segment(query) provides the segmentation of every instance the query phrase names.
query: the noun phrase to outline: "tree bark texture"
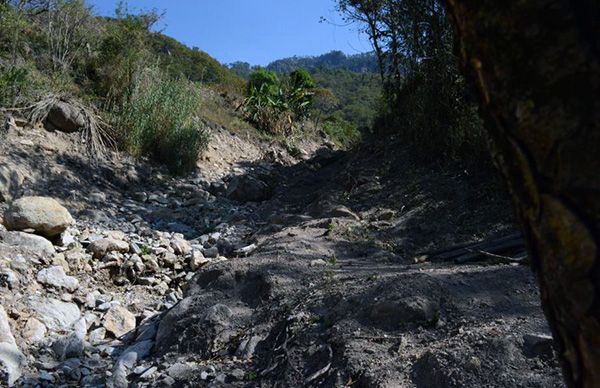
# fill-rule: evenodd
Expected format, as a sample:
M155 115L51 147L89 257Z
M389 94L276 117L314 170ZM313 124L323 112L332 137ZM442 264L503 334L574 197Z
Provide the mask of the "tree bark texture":
M457 36L457 49L466 75L479 88L482 110L487 119L494 157L509 187L540 285L543 308L553 333L567 384L571 387L600 387L600 106L600 3L594 0L514 0L506 1L484 0L442 0Z

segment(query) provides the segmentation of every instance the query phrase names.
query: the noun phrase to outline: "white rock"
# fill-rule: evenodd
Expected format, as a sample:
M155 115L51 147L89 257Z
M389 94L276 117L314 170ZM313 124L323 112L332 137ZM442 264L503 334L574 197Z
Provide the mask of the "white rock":
M171 248L173 248L175 254L180 255L186 255L190 253L192 249L190 243L185 239L178 237L173 238L170 243Z
M3 307L0 305L0 376L3 371L9 381L6 381L9 387L13 385L17 379L21 376L21 369L26 360L24 355L19 351L11 331L7 315Z
M66 275L62 266L54 266L52 267L46 268L39 271L37 277L37 281L40 283L57 288L63 288L73 292L78 288L79 284L78 280L74 277Z
M67 331L82 317L79 308L74 304L61 301L53 298L31 297L28 301L29 308L35 313L35 317L45 325L49 330L56 331Z
M0 343L0 372L4 372L7 376L7 383L9 387L12 387L16 381L20 378L22 374L21 370L26 361L25 357L20 351L16 345L8 343Z
M8 315L2 306L0 306L0 343L6 343L16 345L15 339L11 331Z
M99 344L103 342L106 336L106 329L103 327L99 327L89 333L89 340L91 344L95 345Z

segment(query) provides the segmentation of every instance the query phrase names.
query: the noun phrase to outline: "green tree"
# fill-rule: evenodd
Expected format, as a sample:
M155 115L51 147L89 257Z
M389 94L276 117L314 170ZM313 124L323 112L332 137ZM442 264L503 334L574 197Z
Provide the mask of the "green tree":
M316 87L316 85L312 77L309 72L303 69L296 69L289 74L290 84L293 89L312 89Z
M255 70L250 74L247 85L247 94L250 95L253 93L262 89L262 93L265 93L269 95L276 95L280 87L280 83L278 77L274 72L260 68Z
M381 78L384 83L384 98L376 127L381 131L394 131L413 149L425 155L437 154L449 158L471 162L480 162L488 160L485 151L486 147L482 124L477 115L475 106L467 97L463 78L459 73L457 60L452 51L453 40L451 30L442 7L437 0L339 0L339 9L352 21L358 22L369 36L379 61Z

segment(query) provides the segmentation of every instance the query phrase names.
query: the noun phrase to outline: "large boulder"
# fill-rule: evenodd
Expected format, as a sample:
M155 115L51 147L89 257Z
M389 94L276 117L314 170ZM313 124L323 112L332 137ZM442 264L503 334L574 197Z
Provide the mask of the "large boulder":
M45 197L22 197L11 204L4 215L4 225L9 230L23 230L32 229L37 234L51 238L60 235L74 221L68 210L61 205L54 199Z
M77 132L86 125L85 117L83 115L80 109L72 105L62 101L55 103L49 111L44 121L44 125L46 129L59 131L69 133Z

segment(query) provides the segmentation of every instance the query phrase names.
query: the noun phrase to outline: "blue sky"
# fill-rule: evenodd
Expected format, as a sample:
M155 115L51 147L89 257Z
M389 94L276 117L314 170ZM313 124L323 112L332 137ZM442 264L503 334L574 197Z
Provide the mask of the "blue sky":
M239 60L248 62L254 65L264 65L274 60L295 55L317 55L334 50L340 50L349 54L371 51L371 47L366 37L358 32L357 26L343 26L342 18L335 10L335 0L127 0L129 10L150 9L156 8L167 13L159 26L164 33L175 38L191 47L196 46L225 64ZM118 0L88 0L98 15L113 15ZM327 18L333 23L318 23L321 17Z

